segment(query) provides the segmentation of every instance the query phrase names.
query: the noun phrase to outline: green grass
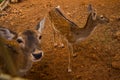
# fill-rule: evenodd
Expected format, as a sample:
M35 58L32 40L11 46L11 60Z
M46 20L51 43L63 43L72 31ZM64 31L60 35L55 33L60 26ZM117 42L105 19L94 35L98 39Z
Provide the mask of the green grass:
M1 3L3 0L0 0Z

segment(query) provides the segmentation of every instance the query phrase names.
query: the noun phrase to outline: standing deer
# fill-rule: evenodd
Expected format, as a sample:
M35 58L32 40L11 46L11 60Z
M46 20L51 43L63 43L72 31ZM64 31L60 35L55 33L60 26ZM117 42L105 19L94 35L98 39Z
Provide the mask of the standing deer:
M0 65L2 65L2 69L0 69L0 71L7 72L10 74L14 75L18 75L22 76L32 67L32 63L35 62L40 61L43 56L43 52L41 48L41 44L42 32L44 28L45 18L37 25L37 26L36 30L26 30L18 34L18 35L14 33L14 32L6 28L0 27L0 43L3 43L4 47L3 49L7 50L7 52L5 53L5 51L2 52L1 47L0 50L1 50L0 53ZM8 63L7 59L8 56L9 59L8 60L10 60L13 62L10 62L12 66L11 69L13 70L9 70L7 69L6 71L7 66L9 66L9 61ZM15 72L14 74L11 72ZM6 53L8 53L7 55ZM1 60L2 59L4 60ZM12 68L13 67L15 68Z
M86 39L94 30L97 26L99 24L104 24L109 22L109 19L106 17L102 15L99 16L93 9L91 5L88 6L89 14L87 18L87 21L84 27L82 28L81 28L64 16L64 15L61 11L59 6L49 12L49 20L50 18L52 25L53 23L53 28L56 32L61 34L62 35L64 40L67 42L67 46L69 51L69 61L68 68L68 72L71 72L72 71L71 66L71 62L70 55L71 53L74 57L76 54L73 54L73 44L75 44L81 41Z

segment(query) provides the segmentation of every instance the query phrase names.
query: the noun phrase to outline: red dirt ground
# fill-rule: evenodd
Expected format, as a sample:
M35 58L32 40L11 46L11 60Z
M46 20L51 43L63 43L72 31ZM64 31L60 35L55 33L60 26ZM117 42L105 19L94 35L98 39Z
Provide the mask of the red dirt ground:
M7 15L5 15L0 17L0 25L9 28L14 31L19 32L30 28L34 29L34 28L37 24L44 16L47 17L45 28L43 33L42 46L43 50L45 53L44 58L39 62L35 63L30 71L28 71L25 77L31 80L120 80L120 0L23 0L22 2L14 4L10 4L10 8L9 6L5 11L1 12L0 13L5 14ZM88 15L88 11L87 10L88 4L92 4L95 9L96 9L98 14L105 14L110 19L110 23L106 25L98 25L98 27L92 34L89 38L84 41L80 42L79 44L74 46L75 52L77 53L77 57L73 57L72 60L72 66L73 72L69 73L67 72L68 58L68 52L66 47L61 49L62 48L54 48L53 45L53 30L50 23L48 16L48 12L53 8L59 5L61 6L61 8L68 17L70 19L80 26L84 26L86 19Z

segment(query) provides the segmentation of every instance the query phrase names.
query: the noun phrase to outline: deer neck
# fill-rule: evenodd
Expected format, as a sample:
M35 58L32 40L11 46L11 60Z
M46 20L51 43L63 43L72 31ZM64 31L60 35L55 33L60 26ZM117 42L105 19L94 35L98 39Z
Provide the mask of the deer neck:
M87 19L87 21L84 27L83 28L84 30L88 30L87 29L89 30L93 30L96 26L97 24L97 20L93 20L92 17L92 13L90 13Z
M94 30L97 25L97 20L93 20L92 18L92 14L90 13L87 19L87 21L84 27L82 28L78 28L71 31L73 32L75 37L74 36L75 42L78 41L84 40L86 38L93 32L91 31L95 31Z

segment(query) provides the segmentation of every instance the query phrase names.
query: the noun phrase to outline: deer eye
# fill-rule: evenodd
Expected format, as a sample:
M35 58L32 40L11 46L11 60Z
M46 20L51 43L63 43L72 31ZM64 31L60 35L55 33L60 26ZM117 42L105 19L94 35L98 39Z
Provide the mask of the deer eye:
M39 39L42 39L42 36L39 36Z
M102 19L104 19L104 17L99 17Z
M21 39L17 39L18 44L19 43L23 43L23 42Z
M104 19L104 16L102 15L99 17L102 19Z

